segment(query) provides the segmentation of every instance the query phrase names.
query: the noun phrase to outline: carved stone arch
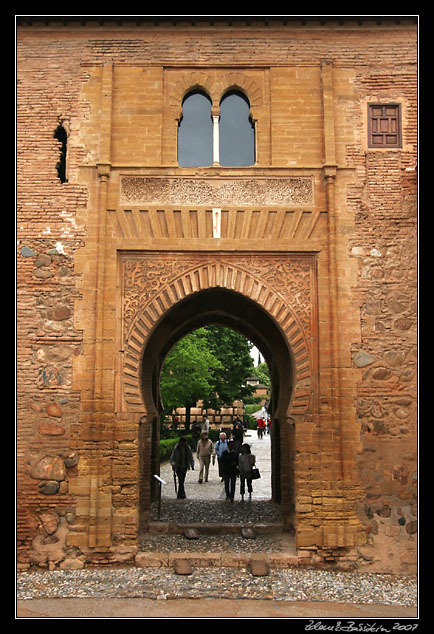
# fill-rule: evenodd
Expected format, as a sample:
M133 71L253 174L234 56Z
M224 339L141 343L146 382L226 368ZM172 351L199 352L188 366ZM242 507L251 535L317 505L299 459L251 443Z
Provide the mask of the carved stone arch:
M248 99L250 103L250 107L257 107L262 105L262 92L256 81L240 72L231 72L222 76L214 87L214 92L216 96L217 103L219 104L224 95L230 91L237 90L243 93Z
M212 78L207 74L200 71L196 71L184 75L178 80L169 94L169 101L171 106L180 107L185 96L190 92L196 90L203 90L213 101Z
M154 276L150 278L146 265L136 267L133 273L136 287L149 286L141 296L136 296L134 316L130 314L124 340L124 359L122 377L124 402L128 412L143 412L145 408L144 401L150 403L151 395L143 396L142 391L142 378L147 369L143 364L143 354L153 330L170 309L180 302L205 290L222 288L239 294L247 298L256 305L261 307L278 326L292 355L294 371L294 386L288 416L302 416L309 412L312 404L313 388L313 360L301 314L292 307L290 301L250 264L249 260L243 262L221 259L198 262L187 261L175 267L167 267L167 262L163 260L160 269L154 267ZM140 276L144 276L147 280L138 281ZM296 266L295 275L300 272Z
M197 89L203 90L211 99L214 106L218 106L223 96L230 90L239 90L244 93L249 100L251 107L257 107L262 105L263 99L262 90L256 81L241 72L233 72L225 73L216 80L208 73L201 71L194 71L182 76L174 85L169 94L169 102L171 106L179 106L186 95L191 91Z

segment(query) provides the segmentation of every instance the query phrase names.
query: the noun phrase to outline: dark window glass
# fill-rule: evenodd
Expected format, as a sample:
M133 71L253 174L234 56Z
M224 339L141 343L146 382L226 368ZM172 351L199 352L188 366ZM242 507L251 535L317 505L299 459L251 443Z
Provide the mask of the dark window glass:
M207 166L212 165L213 161L212 149L213 145L213 128L211 114L211 101L204 92L196 91L187 95L183 101L182 110L183 112L178 131L178 162L180 166L187 167Z
M250 108L249 103L246 97L240 93L236 92L229 92L222 99L220 105L219 139L220 141L220 164L224 166L248 166L255 164L255 134L253 125L250 118Z

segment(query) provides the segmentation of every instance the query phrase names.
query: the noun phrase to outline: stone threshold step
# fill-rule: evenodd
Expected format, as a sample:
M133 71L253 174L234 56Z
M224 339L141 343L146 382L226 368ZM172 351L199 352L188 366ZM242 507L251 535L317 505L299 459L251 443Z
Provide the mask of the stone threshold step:
M191 567L206 568L252 568L252 565L256 570L275 569L284 569L298 567L301 563L298 556L294 554L282 553L263 553L259 554L227 552L223 553L175 552L151 552L140 551L136 554L135 561L135 565L140 568L163 567L176 567L180 561L187 561Z
M200 535L212 535L241 534L245 531L253 530L256 534L261 535L282 534L284 530L282 523L232 523L181 523L157 521L153 521L148 523L148 533L155 534L183 534L189 530L194 530Z

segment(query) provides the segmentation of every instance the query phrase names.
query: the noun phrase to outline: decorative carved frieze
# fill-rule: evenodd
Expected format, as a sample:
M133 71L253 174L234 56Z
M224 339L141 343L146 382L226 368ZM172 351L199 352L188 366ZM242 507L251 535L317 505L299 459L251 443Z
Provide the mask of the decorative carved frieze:
M210 179L176 178L165 178L137 176L122 176L120 182L120 205L209 205L213 207L229 205L260 206L268 205L285 206L310 206L314 204L313 185L311 177L268 178L264 179L220 179L214 182Z

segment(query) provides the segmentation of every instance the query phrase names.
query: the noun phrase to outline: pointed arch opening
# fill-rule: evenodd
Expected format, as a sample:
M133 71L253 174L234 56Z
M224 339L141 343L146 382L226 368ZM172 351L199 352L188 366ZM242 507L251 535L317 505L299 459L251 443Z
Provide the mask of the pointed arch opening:
M178 131L178 162L181 167L189 167L208 166L213 164L213 127L211 115L211 110L212 102L208 95L202 90L196 89L189 92L184 98L182 104L182 116L179 122Z
M271 418L271 499L282 511L282 521L288 531L294 525L294 474L295 432L293 426L288 425L287 416L295 382L295 362L283 332L273 317L254 301L235 291L217 287L198 292L178 302L163 315L152 331L143 352L141 363L141 389L147 414L147 425L141 425L140 449L141 465L140 499L141 503L140 514L143 526L149 518L149 500L155 499L159 488L147 476L146 460L150 460L152 473L158 474L160 465L159 436L159 417L162 407L160 396L160 376L165 357L173 346L187 334L209 324L218 324L240 332L256 346L269 367L271 379L271 396L269 406Z
M220 146L220 164L223 166L250 166L255 164L255 128L250 113L250 103L247 97L241 91L235 90L230 90L221 98L220 107L219 138Z

